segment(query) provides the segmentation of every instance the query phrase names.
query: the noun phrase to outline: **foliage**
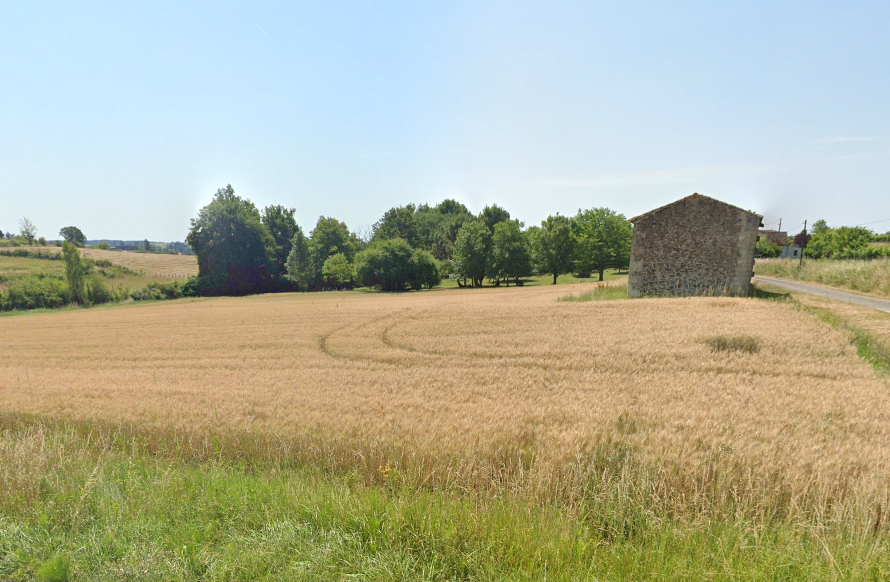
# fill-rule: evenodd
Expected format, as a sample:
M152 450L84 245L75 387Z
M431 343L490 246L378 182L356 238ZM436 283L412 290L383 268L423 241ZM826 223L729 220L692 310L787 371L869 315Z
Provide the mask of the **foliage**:
M765 239L757 240L755 255L756 258L776 258L780 256L782 252L782 247L776 243Z
M306 291L315 279L315 271L309 247L309 242L305 237L301 228L298 226L291 242L291 249L286 262L286 277L297 286L298 290Z
M59 233L63 238L66 241L78 247L82 247L86 245L87 238L82 231L76 226L68 226L60 229Z
M36 239L37 229L33 222L26 217L21 217L19 224L19 234L26 240L28 245L33 245Z
M100 241L97 245L96 243L96 248L100 249L101 250L110 250L111 246L107 241Z
M420 246L422 242L415 219L416 206L412 204L392 208L386 212L382 218L374 224L372 241L380 241L398 238L404 239L410 245L415 248Z
M521 229L521 223L517 220L504 220L494 225L494 233L492 237L491 263L488 278L498 280L502 278L506 280L512 279L518 284L520 278L532 276L532 269L531 256L527 239Z
M329 288L338 289L351 288L354 282L354 270L352 265L343 253L338 253L329 257L323 265L322 272L325 286Z
M510 219L510 214L507 210L495 204L489 206L485 206L479 216L480 219L488 229L493 235L495 225L499 223Z
M272 236L275 247L275 277L283 277L286 272L286 262L291 249L292 240L298 227L294 218L295 208L288 209L283 206L276 205L267 207L263 210L262 219L263 224Z
M574 266L574 238L572 232L572 221L567 217L557 214L542 221L540 229L536 233L534 240L533 255L539 273L552 275L554 286L559 275L571 272Z
M481 220L471 220L463 225L456 238L452 258L455 272L459 278L459 285L464 286L463 281L469 279L474 287L481 287L484 277L488 274L490 261L491 243L491 235L488 229Z
M199 274L204 289L210 294L241 295L268 290L275 268L276 248L274 239L262 222L259 212L253 203L236 195L230 184L217 191L212 202L200 210L198 218L194 219L186 241L195 251L198 260Z
M879 257L884 255L881 249L871 246L872 238L875 234L870 230L863 227L850 227L844 226L836 228L831 228L824 224L824 221L817 221L814 225L813 234L806 248L806 256L811 258L852 259L870 259Z
M177 299L185 297L194 297L199 295L199 279L193 276L186 279L167 282L151 282L141 289L132 291L129 296L135 301L158 300L168 300Z
M440 285L442 280L442 272L440 263L431 253L422 249L415 249L411 258L411 271L410 284L412 289L419 290L423 288L431 289Z
M812 237L808 234L805 229L793 237L793 245L798 247L801 249L806 249Z
M90 271L90 266L81 258L80 253L75 245L65 240L62 249L62 255L65 266L65 277L67 282L70 295L70 301L82 305L89 304L89 300L85 286L86 278Z
M50 276L26 276L9 282L6 289L0 289L0 311L25 310L44 308L58 308L67 305L70 299L69 289L61 278Z
M378 288L383 291L403 291L413 286L414 278L412 259L414 251L405 239L395 238L372 243L364 250L358 253L355 258L355 278L363 286Z
M334 218L321 216L310 236L309 247L312 262L313 276L311 286L318 287L322 286L322 268L327 259L336 254L343 254L351 263L357 251L361 250L361 243L355 235L350 232L346 224Z
M623 269L629 266L632 237L633 233L632 227L624 215L603 207L579 211L572 224L574 240L574 268L579 278L589 277L591 273L598 272L599 280L603 281L606 269Z

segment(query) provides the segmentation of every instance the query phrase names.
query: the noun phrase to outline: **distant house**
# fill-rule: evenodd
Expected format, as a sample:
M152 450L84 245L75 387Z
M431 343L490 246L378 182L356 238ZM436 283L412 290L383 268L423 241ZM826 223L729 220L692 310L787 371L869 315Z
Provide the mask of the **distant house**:
M782 251L778 258L799 259L801 255L801 248L797 246L793 245L785 245L782 249Z
M757 232L761 240L773 243L783 247L788 244L788 237L787 232L783 231L761 229Z
M685 198L630 219L634 226L628 285L628 297L663 295L681 296L711 294L747 295L753 274L754 256L762 216L703 195L695 193Z

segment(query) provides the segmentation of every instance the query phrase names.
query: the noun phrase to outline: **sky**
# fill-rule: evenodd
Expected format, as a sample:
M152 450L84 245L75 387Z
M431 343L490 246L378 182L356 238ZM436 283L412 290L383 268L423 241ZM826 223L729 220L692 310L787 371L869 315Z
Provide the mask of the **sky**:
M17 230L20 217L28 216L45 238L57 238L61 226L77 225L89 238L183 240L196 213L226 183L261 208L274 203L295 208L298 222L308 233L321 215L337 217L357 232L366 231L392 206L454 198L476 212L494 202L530 226L555 213L573 215L581 208L606 206L631 217L698 191L764 215L764 224L797 232L804 220L825 219L832 226L865 224L879 232L890 232L890 2L749 1L505 2L180 2L0 2L0 231Z

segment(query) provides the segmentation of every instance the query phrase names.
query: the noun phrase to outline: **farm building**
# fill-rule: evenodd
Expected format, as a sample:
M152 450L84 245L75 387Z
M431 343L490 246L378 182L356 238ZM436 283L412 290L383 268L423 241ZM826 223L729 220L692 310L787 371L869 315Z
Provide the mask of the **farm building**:
M787 232L783 231L764 229L757 231L761 241L762 240L776 244L780 246L784 246L788 244L788 239Z
M628 297L671 295L677 296L711 294L747 295L753 271L755 249L762 217L757 214L700 194L695 193L687 197L631 219L634 226L628 284Z

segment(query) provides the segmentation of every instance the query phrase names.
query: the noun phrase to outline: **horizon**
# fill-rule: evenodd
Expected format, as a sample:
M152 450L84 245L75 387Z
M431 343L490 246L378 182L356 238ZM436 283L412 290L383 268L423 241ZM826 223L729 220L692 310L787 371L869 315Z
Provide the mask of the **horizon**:
M530 226L553 214L574 215L578 209L606 206L630 217L698 192L764 215L764 226L797 233L804 220L890 231L890 197L886 188L890 155L890 80L878 72L890 68L890 5L862 1L842 5L755 2L737 6L690 2L668 6L648 2L633 6L562 2L554 4L457 2L436 8L405 3L370 6L330 3L295 7L288 4L188 6L165 1L148 7L97 3L75 7L12 5L0 8L0 59L9 89L0 95L3 233L26 215L49 240L64 226L77 225L90 240L184 241L192 218L226 183L261 208L276 204L297 209L298 224L309 234L319 216L334 216L357 233L369 228L391 207L456 199L475 213L496 203Z

